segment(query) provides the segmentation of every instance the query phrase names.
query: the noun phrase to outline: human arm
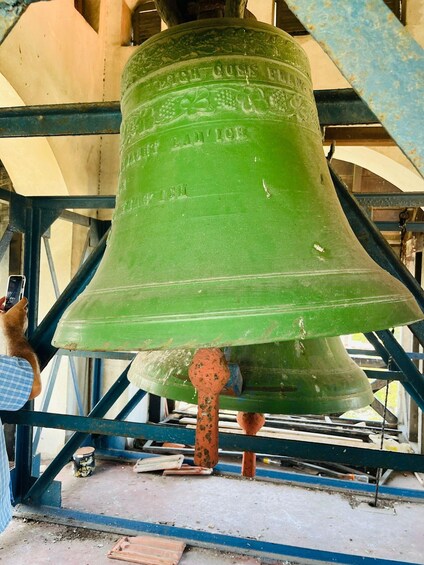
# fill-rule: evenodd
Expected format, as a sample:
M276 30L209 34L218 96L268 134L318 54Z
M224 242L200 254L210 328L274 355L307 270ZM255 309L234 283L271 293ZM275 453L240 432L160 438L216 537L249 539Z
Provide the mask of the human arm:
M14 306L8 311L4 313L4 306L5 298L0 298L0 325L5 337L6 343L6 354L11 357L25 359L30 364L33 374L32 388L28 400L32 399L39 395L41 391L41 379L40 370L37 357L27 340L24 334L28 324L27 317L27 298L21 299L19 303Z

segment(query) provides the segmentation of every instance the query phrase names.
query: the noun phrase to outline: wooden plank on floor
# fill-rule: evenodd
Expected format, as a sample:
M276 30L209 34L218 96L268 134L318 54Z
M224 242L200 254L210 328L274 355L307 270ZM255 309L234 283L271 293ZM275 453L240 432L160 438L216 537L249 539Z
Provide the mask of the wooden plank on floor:
M157 536L137 536L133 537L125 536L117 542L117 544L106 554L110 558L143 565L176 565L179 563L185 548L185 543L180 541Z

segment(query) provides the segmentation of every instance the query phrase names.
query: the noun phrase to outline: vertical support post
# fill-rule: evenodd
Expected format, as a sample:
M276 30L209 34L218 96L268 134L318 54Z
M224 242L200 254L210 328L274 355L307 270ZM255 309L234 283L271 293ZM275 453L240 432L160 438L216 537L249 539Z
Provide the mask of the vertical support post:
M157 423L161 422L161 415L162 417L161 411L162 401L161 397L154 394L149 394L149 398L148 417L150 422Z
M93 361L92 386L91 403L91 407L94 407L100 400L102 395L103 375L103 359L99 358L95 358Z
M44 210L36 205L30 198L25 210L24 271L26 278L26 295L28 299L28 326L27 335L30 340L37 326L39 298L40 274L41 240L43 234L58 216L59 211ZM30 488L32 481L31 473L33 456L32 435L32 426L18 425L16 431L15 464L14 496L17 501L21 500L24 495ZM34 402L30 400L25 407L32 410Z
M38 208L35 209L31 207L26 210L25 242L24 257L24 273L26 277L26 292L28 299L28 337L30 338L36 328L38 311L41 241L41 210ZM20 501L31 485L31 476L33 452L32 445L32 427L23 425L18 425L16 429L15 463L14 484L13 484L15 500ZM24 407L26 408L33 409L33 400Z

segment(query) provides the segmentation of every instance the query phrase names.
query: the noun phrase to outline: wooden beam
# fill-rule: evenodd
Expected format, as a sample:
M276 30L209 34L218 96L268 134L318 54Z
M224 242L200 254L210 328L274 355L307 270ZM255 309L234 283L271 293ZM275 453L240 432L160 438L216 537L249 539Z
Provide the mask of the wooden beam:
M328 126L324 128L324 141L327 143L336 142L337 145L352 146L393 146L395 143L384 128L380 126L349 126L345 127L341 126Z

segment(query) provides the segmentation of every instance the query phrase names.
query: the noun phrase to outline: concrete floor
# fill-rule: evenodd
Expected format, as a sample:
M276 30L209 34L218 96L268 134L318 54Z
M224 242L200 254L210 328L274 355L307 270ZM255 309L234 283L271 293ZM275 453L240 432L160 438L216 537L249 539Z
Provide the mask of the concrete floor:
M370 498L255 480L218 476L194 477L171 476L165 477L158 474L137 474L132 471L133 464L98 461L94 474L87 478L74 478L69 464L58 477L62 482L62 506L69 509L170 525L284 544L413 563L424 564L424 502L381 501L379 508L369 507ZM122 535L30 521L19 518L0 537L0 565L41 564L47 563L62 564L102 565L113 562L105 556ZM187 548L181 561L182 565L207 565L218 564L257 565L268 562L257 558L197 548ZM417 480L413 488L422 488Z
M111 560L105 555L122 536L114 534L39 522L18 519L14 519L6 532L0 535L0 564L5 565L42 565L46 564L63 565L112 565L126 562ZM265 562L255 558L199 548L191 548L187 546L179 565L260 565Z

